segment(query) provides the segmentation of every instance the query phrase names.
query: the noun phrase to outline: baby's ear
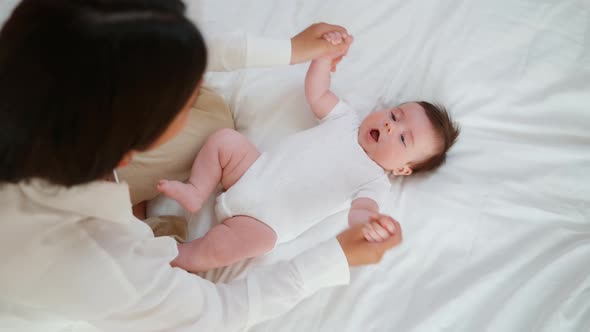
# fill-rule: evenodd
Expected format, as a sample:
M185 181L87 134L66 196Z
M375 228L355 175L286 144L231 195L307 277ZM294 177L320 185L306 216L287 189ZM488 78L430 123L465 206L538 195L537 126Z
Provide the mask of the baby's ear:
M393 174L397 176L401 175L403 176L407 176L412 174L413 170L408 166L404 166L404 167L397 168L392 171Z

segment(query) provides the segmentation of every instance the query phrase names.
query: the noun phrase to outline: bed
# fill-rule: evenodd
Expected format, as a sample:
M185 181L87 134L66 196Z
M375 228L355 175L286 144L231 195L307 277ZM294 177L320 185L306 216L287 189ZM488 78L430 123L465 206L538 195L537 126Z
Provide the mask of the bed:
M385 210L401 222L404 232L404 244L387 254L379 265L352 270L350 286L324 290L309 298L283 316L253 327L254 331L590 331L590 0L411 1L379 0L365 2L349 0L244 2L211 0L189 3L189 13L207 34L240 31L278 37L292 36L313 22L323 21L346 26L356 40L333 76L333 90L362 113L408 101L423 99L443 103L462 125L462 133L446 164L438 172L394 180ZM308 64L268 69L253 69L207 76L207 84L225 97L234 115L237 128L263 150L285 136L316 124L303 95L303 80ZM207 278L221 282L242 277L249 268L286 259L346 228L346 212L333 215L292 242L282 245L269 255L206 273ZM212 223L212 200L200 214L190 217L192 238L203 234ZM152 213L182 213L174 203L161 198L150 205Z
M345 25L355 37L355 43L333 77L333 90L361 113L407 101L422 99L443 103L462 125L462 134L443 167L436 172L394 180L385 210L400 221L404 231L404 244L388 253L380 264L352 270L350 286L323 290L280 317L251 328L257 331L590 331L590 0L507 0L489 1L385 0L247 1L209 0L189 2L189 14L207 34L239 30L255 34L282 37L292 36L313 22L323 21ZM267 69L252 69L229 73L207 74L206 83L225 97L234 115L237 129L248 136L262 151L282 137L315 125L314 118L304 100L303 81L308 64ZM218 283L242 277L251 268L289 258L346 228L346 212L333 215L292 242L282 245L268 255L203 274ZM190 237L199 237L212 225L212 199L199 214L190 216ZM161 198L150 203L150 214L185 214L174 202ZM3 22L12 1L0 4Z
M291 36L316 21L344 24L356 38L352 48L333 76L333 90L361 113L419 98L443 103L462 125L462 134L444 166L436 172L394 180L385 210L401 222L404 232L404 244L387 254L379 265L352 270L350 286L324 290L307 299L285 315L253 327L255 331L590 331L590 0L411 1L379 0L368 2L349 0L244 2L211 0L190 3L189 12L207 34L239 30L249 33L280 37ZM304 98L303 81L308 64L268 69L253 69L207 76L207 84L224 95L234 115L237 129L248 136L262 151L282 137L316 124ZM293 241L281 246L268 255L207 273L206 277L217 282L242 277L250 268L286 259L346 228L346 212L334 215ZM201 236L212 223L212 200L200 214L191 217L191 236ZM152 213L182 213L174 203L161 198L150 205Z

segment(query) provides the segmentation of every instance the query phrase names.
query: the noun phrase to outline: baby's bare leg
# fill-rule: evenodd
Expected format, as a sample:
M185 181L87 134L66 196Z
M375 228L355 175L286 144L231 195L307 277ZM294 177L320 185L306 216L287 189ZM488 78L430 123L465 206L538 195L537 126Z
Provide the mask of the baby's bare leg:
M158 190L167 196L179 202L181 206L192 213L197 212L205 201L213 191L220 181L225 190L234 185L261 154L256 147L243 135L232 129L223 129L212 134L198 154L193 164L190 177L187 183L176 181L161 180L158 184Z
M276 240L276 234L270 227L256 219L246 216L237 216L225 220L223 223L212 228L204 237L179 245L179 256L172 264L192 272L197 272L206 271L215 268L229 265L244 259L259 256L269 251L274 247Z

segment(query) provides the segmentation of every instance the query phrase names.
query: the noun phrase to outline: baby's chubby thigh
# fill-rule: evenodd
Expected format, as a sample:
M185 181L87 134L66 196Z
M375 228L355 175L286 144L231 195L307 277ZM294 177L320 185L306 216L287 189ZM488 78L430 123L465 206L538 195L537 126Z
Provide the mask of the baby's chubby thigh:
M244 175L260 156L260 152L250 140L242 134L234 130L228 129L222 129L214 134L212 139L219 148L218 153L219 161L222 167L222 172L221 183L224 189L228 189L234 185Z
M250 208L254 205L263 205L255 199L253 199L253 195L249 195L241 192L241 181L237 186L232 188L227 192L222 193L216 198L215 211L217 219L230 228L235 231L241 242L245 244L252 242L253 249L260 254L271 251L275 246L278 240L278 235L276 229L269 223L262 221L265 216L259 216L256 211ZM259 246L263 248L256 248Z
M276 241L276 234L270 227L256 219L248 216L235 216L227 219L210 229L204 236L189 243L191 255L191 262L188 267L192 271L199 272L230 265L245 259L260 256L270 251L274 248Z
M227 219L223 221L223 224L227 226L231 230L234 235L232 237L234 243L230 245L232 251L235 250L235 253L227 253L231 256L235 255L247 258L260 256L270 251L274 248L277 241L277 235L273 229L265 223L255 218L249 216L239 215Z

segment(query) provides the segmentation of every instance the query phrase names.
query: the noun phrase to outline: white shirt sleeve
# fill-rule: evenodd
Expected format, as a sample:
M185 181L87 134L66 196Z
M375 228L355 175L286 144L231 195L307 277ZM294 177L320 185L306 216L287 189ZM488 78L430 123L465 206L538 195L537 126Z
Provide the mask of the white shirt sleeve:
M328 114L321 119L320 118L319 123L323 123L331 120L336 119L342 116L348 115L352 115L354 114L354 110L345 102L341 99L340 98L337 104L336 104Z
M281 65L289 65L291 57L291 43L290 39L285 39L267 38L252 36L237 32L232 34L215 35L207 38L208 54L208 60L207 71L229 71L253 67L263 67Z
M293 260L252 270L246 278L226 284L216 284L180 269L170 267L169 263L177 254L175 242L169 238L152 238L130 244L129 239L102 241L95 246L102 248L104 256L108 258L108 264L96 268L97 275L94 286L87 294L79 294L81 298L103 298L102 303L112 303L112 311L89 320L94 325L105 331L238 331L286 312L303 299L321 288L347 284L349 280L349 267L345 256L337 240L333 239L307 251ZM116 285L102 284L101 280L119 281ZM106 274L111 277L105 278L100 276Z
M384 197L391 189L391 184L386 174L375 180L361 187L357 193L353 198L353 200L359 198L369 198L373 200L380 206L383 204Z

